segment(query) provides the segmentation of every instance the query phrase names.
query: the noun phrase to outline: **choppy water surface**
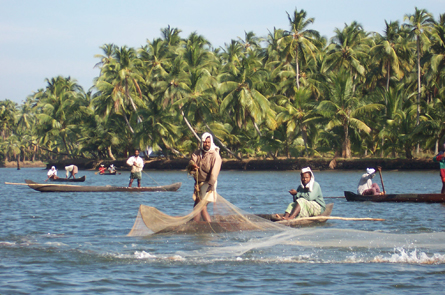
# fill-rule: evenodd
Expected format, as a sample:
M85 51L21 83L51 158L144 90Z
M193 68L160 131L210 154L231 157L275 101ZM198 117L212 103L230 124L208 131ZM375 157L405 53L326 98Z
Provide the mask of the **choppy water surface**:
M413 294L438 294L443 292L445 275L445 206L440 204L351 203L339 198L326 199L326 203L334 202L333 216L386 218L384 222L330 220L322 226L291 230L284 232L259 232L193 235L155 235L141 238L126 236L133 224L140 204L153 206L170 215L183 215L191 210L193 181L183 171L170 172L148 171L143 176L143 185L167 184L181 180L184 184L178 192L142 193L39 193L25 186L0 185L0 294L73 294L98 293L172 294L197 293L201 294L268 293L344 294L353 291L363 294L399 294L404 291ZM245 172L221 171L217 192L244 211L255 213L283 212L291 198L287 191L298 186L298 172ZM438 171L420 172L391 171L383 173L386 191L393 193L416 192L437 193L441 187ZM363 171L342 172L323 171L314 173L326 197L342 197L344 189L354 191ZM25 178L43 182L46 172L40 169L0 169L1 179L10 182L23 182ZM128 171L116 176L99 176L90 171L80 171L79 175L87 175L86 185L127 185ZM374 180L380 182L378 175Z

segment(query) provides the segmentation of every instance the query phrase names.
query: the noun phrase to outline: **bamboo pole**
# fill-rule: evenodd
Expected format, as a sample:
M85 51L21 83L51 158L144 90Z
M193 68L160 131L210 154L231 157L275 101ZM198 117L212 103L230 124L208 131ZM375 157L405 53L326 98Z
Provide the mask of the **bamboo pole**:
M313 216L315 217L297 218L299 219L287 220L283 220L277 221L277 223L284 224L288 224L292 225L293 224L297 225L302 221L316 221L335 220L356 221L385 221L385 219L377 218L349 218L345 217L325 216Z
M381 167L378 167L381 181L383 192L385 195L386 193L384 186L382 175L381 171Z

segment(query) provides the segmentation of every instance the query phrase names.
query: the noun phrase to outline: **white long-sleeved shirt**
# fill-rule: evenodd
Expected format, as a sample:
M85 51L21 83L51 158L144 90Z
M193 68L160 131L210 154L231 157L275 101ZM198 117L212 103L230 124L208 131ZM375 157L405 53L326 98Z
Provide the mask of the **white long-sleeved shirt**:
M372 186L372 179L375 175L376 172L374 172L369 174L367 173L363 174L359 182L357 189L357 194L362 195L364 191L371 188Z
M142 158L138 156L137 157L133 156L129 158L126 163L130 166L132 167L131 170L132 173L139 172L141 172L142 171L144 166L144 162ZM136 165L133 164L136 163Z

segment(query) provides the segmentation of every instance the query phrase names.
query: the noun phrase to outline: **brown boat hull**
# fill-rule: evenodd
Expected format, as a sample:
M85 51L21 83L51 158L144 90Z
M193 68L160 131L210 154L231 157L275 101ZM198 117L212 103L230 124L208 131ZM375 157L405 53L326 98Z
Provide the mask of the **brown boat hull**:
M58 178L56 179L50 178L50 181L57 182L84 182L86 178L86 176L81 176L83 177L75 178L69 178L71 179L63 178Z
M317 224L324 223L328 220L316 220L300 219L298 218L290 220L283 220L275 217L275 214L257 214L257 216L276 222L278 222L287 226L294 227L298 227L312 225ZM327 204L324 212L317 216L323 216L327 217L331 215L333 208L334 203L329 203L331 204ZM282 217L284 215L282 214L277 214Z
M44 184L40 184L29 180L25 180L29 187L35 190L42 192L150 192L173 191L177 191L181 187L182 183L179 182L168 185L163 186L145 187L137 188L139 187L127 187L105 186L90 186L68 185Z
M347 201L358 201L365 202L363 201L380 202L407 202L428 203L445 203L445 194L397 194L375 195L359 195L349 191L345 191L344 194Z

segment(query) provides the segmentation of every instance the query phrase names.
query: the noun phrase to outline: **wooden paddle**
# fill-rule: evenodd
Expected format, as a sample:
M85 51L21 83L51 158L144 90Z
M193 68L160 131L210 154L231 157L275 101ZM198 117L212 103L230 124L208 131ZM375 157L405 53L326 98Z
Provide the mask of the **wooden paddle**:
M379 172L380 177L383 191L384 194L386 194L386 191L385 191L383 179L381 171L381 167L377 167L377 168Z

